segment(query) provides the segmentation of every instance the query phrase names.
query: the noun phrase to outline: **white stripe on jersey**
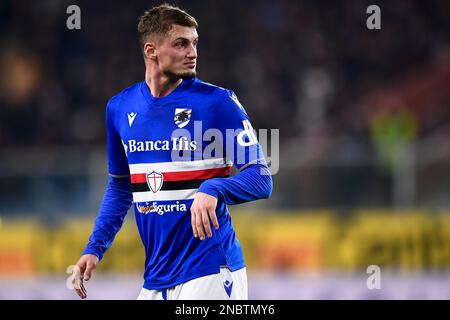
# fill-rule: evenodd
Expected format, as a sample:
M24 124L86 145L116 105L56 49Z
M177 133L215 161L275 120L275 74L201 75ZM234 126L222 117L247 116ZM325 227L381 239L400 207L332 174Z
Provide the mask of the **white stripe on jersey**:
M194 198L195 194L198 189L187 189L183 190L176 190L158 191L156 194L151 191L139 192L133 192L133 201L136 202L164 201L186 200Z
M208 169L227 167L232 165L232 162L230 161L225 162L225 158L214 158L216 159L211 159L188 161L165 162L157 163L145 163L131 164L129 165L131 174L148 173L154 170L160 172L177 172Z

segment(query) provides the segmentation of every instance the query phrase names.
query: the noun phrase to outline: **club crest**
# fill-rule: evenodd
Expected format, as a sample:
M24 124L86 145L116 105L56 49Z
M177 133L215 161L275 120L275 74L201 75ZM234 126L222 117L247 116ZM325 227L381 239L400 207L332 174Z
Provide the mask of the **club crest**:
M182 108L176 108L175 111L174 120L176 125L180 128L182 128L186 126L189 122L191 117L192 111L192 109Z
M154 193L158 192L161 188L163 184L163 177L162 173L156 172L157 171L152 171L152 172L146 175L148 185L150 190Z

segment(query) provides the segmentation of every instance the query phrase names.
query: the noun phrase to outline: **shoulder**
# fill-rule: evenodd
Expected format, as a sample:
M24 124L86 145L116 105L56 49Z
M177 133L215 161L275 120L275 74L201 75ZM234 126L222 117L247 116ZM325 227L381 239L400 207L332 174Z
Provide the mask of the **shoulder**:
M247 114L246 113L245 109L239 101L234 91L233 90L209 83L196 78L193 86L193 92L197 91L201 92L205 94L209 97L209 101L211 106L215 111L220 112L235 112Z
M201 80L197 78L196 78L192 86L192 91L204 94L209 95L213 98L218 99L223 98L232 94L234 94L232 90L223 87L207 82Z
M197 79L198 85L200 87L205 91L209 92L211 95L214 103L213 104L217 111L226 111L224 112L234 111L246 113L244 108L239 101L234 91L230 89L219 86L206 82Z
M124 89L110 98L107 104L107 108L111 111L114 111L120 108L121 105L129 99L135 97L137 93L139 93L141 85L141 82L138 82Z

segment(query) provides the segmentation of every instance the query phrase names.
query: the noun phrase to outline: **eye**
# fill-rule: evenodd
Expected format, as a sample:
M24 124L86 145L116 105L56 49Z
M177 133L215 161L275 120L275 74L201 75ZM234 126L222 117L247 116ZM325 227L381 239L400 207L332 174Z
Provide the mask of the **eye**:
M187 47L189 43L190 42L184 39L181 39L175 42L175 47L179 48L180 49Z

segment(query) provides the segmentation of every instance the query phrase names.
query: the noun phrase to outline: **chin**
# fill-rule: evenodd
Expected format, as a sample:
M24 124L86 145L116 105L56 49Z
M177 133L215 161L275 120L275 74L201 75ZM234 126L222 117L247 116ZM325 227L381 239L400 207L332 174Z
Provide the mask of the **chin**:
M171 78L179 78L186 79L196 77L197 74L195 70L190 69L190 70L181 71L177 72L171 71L166 71L163 73Z
M178 73L178 75L179 77L184 79L185 78L190 78L195 77L197 73L195 72L197 71L193 70L191 71L187 71Z

